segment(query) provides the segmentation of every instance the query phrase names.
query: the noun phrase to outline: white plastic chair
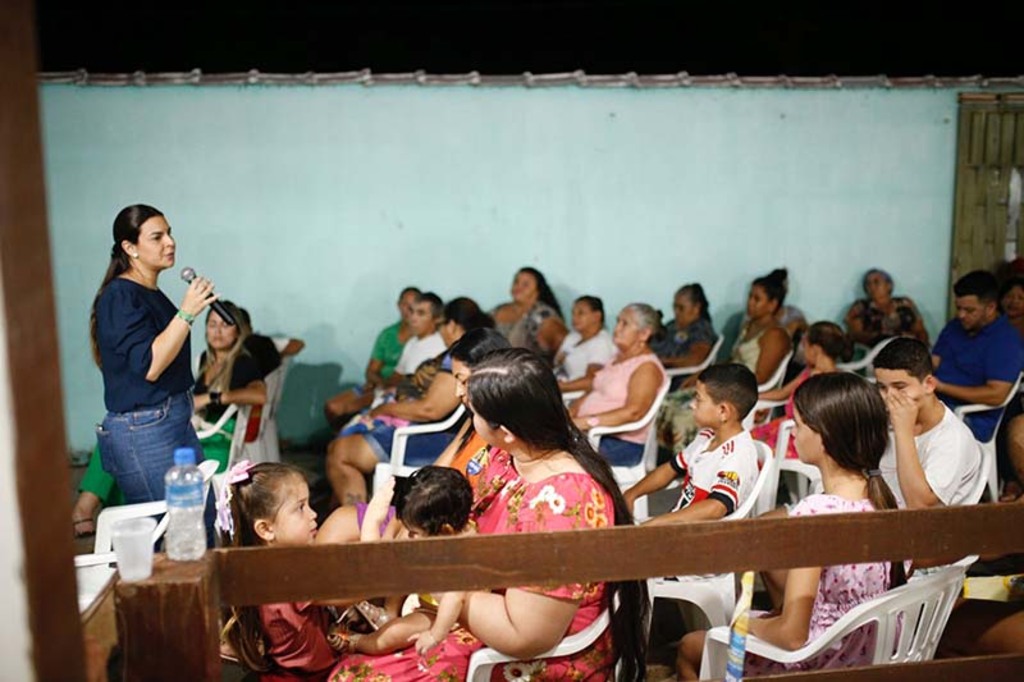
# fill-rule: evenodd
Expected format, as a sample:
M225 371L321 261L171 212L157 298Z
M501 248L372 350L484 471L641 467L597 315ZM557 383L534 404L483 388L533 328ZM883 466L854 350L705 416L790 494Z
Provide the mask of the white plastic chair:
M787 457L788 444L791 432L795 427L794 419L788 419L780 425L775 451L780 476L778 480L781 480L783 473L788 472L795 475L786 479L787 483L795 481L795 485L787 485L791 504L796 503L810 494L821 490L822 483L820 470L815 466Z
M556 646L531 660L558 657L576 653L585 649L593 643L610 626L610 615L607 609L600 614L596 620L578 633L565 637ZM490 679L494 667L500 664L513 662L520 660L500 653L494 649L487 647L474 652L470 658L468 672L466 678L467 682L485 682Z
M856 361L835 364L838 370L856 373L863 371L871 375L873 368L873 362L882 349L898 337L890 337L880 341L872 347L870 347L862 358Z
M688 366L667 368L665 369L667 376L671 379L678 377L693 375L698 374L714 363L719 353L724 342L724 335L719 334L708 355L705 360L696 365Z
M763 383L758 386L758 393L762 393L779 388L781 387L789 364L795 352L791 350L783 357L773 374Z
M864 603L851 610L811 643L793 651L780 648L748 634L745 651L782 663L795 663L811 659L833 646L851 632L873 623L876 628L875 645L871 664L877 665L927 661L932 659L954 603L962 588L965 567L955 564L929 575L919 578ZM720 678L724 676L729 647L730 628L723 626L711 629L706 636L700 679Z
M116 570L116 556L113 551L112 538L113 525L117 520L146 517L160 517L153 532L152 541L154 545L160 540L166 531L168 523L166 500L115 506L104 508L97 517L93 553L75 556L76 577L78 584L79 611L83 612L93 603ZM213 460L205 460L198 465L208 489L217 467L217 462Z
M999 410L999 415L990 438L986 441L978 441L980 447L982 463L982 471L986 473L988 493L992 501L997 501L999 497L999 490L998 469L996 457L996 439L1005 411L1006 406L1017 396L1021 386L1021 375L1019 375L1001 403L997 405L986 405L974 403L961 405L954 409L954 413L962 420L966 421L965 417L969 414L994 410Z
M649 578L648 583L650 599L664 598L691 602L703 612L713 627L726 625L735 607L736 595L736 580L734 572L708 575ZM764 506L766 490L774 491L778 475L775 458L770 448L765 443L755 442L761 468L754 486L747 498L730 514L722 518L722 522L747 518L760 506Z
M599 426L591 428L587 433L588 440L595 451L599 451L600 442L603 437L620 433L628 433L646 427L648 429L641 458L637 464L630 466L612 466L612 473L623 491L643 479L643 478L656 467L658 447L656 430L653 425L654 419L661 407L670 387L670 382L666 380L659 389L647 413L637 421L615 426ZM634 508L635 516L642 518L647 517L647 505L646 496L637 501Z
M405 456L409 438L413 436L447 431L455 425L465 412L465 408L461 401L454 411L444 421L421 424L413 424L395 429L392 444L389 462L380 462L376 465L373 482L375 493L392 475L401 476L408 476L420 467L405 464Z

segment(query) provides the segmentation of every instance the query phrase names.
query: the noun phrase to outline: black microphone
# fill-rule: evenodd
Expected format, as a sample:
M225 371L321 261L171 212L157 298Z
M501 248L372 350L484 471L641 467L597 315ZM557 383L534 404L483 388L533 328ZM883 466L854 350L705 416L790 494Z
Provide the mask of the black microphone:
M218 299L211 303L211 306L224 321L226 323L231 326L236 326L237 324L233 316ZM189 284L195 279L197 275L193 268L189 267L184 267L180 274L182 280Z

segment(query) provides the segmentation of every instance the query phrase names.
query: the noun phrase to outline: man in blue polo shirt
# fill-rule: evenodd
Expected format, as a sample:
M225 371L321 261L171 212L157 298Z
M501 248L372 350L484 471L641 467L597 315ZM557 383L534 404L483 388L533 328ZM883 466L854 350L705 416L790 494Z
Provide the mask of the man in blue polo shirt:
M937 382L936 391L950 408L966 403L978 403L996 406L1003 402L1021 370L1021 342L1017 332L998 308L998 286L995 276L986 271L978 270L964 275L954 285L956 317L945 326L932 350ZM969 415L967 422L979 442L991 439L1000 411L992 410Z

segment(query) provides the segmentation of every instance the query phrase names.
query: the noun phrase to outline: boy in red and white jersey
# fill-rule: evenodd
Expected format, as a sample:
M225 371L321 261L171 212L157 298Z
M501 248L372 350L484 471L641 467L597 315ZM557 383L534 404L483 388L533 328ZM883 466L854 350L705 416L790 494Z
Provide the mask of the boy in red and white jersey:
M719 519L733 512L751 493L758 474L758 456L754 441L742 425L742 420L753 407L758 397L756 377L749 369L739 363L710 366L698 376L694 410L696 423L700 430L692 442L669 462L661 465L623 494L631 509L636 499L665 488L677 477L682 477L682 488L679 500L672 512L648 520L647 524L662 524Z

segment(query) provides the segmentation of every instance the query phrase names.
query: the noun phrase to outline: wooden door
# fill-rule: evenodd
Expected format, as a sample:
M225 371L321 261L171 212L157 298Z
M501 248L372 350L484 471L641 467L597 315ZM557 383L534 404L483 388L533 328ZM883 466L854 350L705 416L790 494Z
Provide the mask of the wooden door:
M1021 219L1021 189L1024 172L1024 93L969 93L960 95L956 184L951 272L951 282L974 269L985 269L998 273L1003 271L1007 262L1024 253L1024 223Z

